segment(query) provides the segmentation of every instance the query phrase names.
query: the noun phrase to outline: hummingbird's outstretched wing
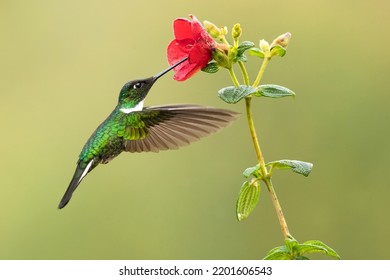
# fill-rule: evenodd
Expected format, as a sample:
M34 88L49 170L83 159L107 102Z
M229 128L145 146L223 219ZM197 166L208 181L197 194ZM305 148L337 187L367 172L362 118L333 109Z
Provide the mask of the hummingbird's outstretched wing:
M179 148L219 130L227 125L238 117L238 113L228 110L196 105L168 105L166 106L161 106L145 107L143 111L138 112L127 119L127 124L121 133L123 135L125 151L130 152L158 152L162 150L176 149Z

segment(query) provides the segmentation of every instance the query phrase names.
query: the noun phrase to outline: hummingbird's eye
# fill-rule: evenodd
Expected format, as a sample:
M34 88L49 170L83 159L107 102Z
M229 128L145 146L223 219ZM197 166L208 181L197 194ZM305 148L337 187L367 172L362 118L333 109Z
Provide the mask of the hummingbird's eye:
M134 89L138 89L142 87L143 83L142 82L138 82L134 84L133 87Z

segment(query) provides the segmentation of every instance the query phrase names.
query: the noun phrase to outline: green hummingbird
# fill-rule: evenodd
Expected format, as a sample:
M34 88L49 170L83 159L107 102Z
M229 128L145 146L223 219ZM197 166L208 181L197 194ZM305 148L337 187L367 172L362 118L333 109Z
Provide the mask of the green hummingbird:
M158 152L162 150L177 149L221 129L237 118L238 113L229 110L193 105L172 105L143 107L144 100L156 80L187 59L185 58L158 74L149 78L136 80L128 82L121 89L117 105L110 115L97 127L84 146L79 156L76 169L68 187L58 206L59 209L65 207L70 200L74 192L84 177L98 165L107 163L124 151L133 153L148 152Z

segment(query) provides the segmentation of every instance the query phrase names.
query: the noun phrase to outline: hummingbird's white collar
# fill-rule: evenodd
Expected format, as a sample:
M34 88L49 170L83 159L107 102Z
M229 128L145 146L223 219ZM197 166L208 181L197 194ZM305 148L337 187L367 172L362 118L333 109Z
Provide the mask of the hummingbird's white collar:
M120 111L126 114L128 114L132 112L138 111L142 111L143 107L143 105L144 101L142 101L138 103L135 107L131 108L120 108Z

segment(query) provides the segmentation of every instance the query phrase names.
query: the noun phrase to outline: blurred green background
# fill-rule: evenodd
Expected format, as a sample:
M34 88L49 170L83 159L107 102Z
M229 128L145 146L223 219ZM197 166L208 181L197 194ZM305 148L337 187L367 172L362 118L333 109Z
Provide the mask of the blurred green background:
M109 164L100 166L83 181L69 205L61 211L56 208L73 174L78 155L87 138L115 106L120 88L128 80L152 75L167 67L166 47L173 37L172 26L173 19L194 14L202 21L206 19L230 28L239 21L243 29L242 39L257 42L263 38L271 41L277 36L288 31L293 35L286 57L272 59L262 82L284 85L297 93L296 99L287 98L278 100L256 99L253 106L256 125L267 161L287 158L314 162L314 170L308 178L286 171L276 172L274 183L292 234L300 241L319 239L331 246L345 259L388 259L390 194L387 164L390 159L390 117L389 58L388 53L390 20L388 15L390 1L307 1L129 1L4 1L0 1L0 110L1 148L0 175L0 259L261 259L269 249L283 244L282 234L268 194L263 186L258 207L249 219L239 223L235 217L235 203L243 180L242 170L257 164L244 115L239 120L220 132L182 149L156 154L123 154ZM244 113L244 104L229 105L216 98L216 91L231 84L227 71L221 71L214 75L200 73L188 81L179 83L172 80L172 73L168 74L155 85L146 101L146 105L193 103L232 109ZM258 70L259 60L251 57L248 66L252 81Z

